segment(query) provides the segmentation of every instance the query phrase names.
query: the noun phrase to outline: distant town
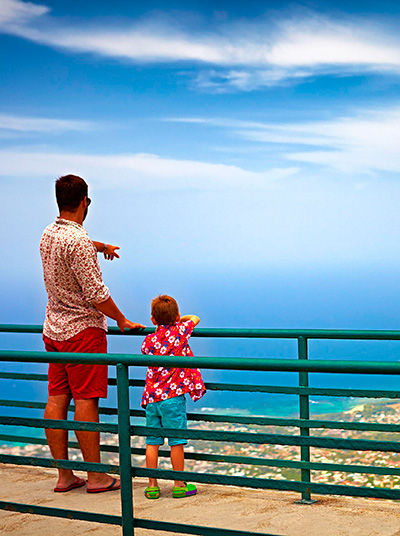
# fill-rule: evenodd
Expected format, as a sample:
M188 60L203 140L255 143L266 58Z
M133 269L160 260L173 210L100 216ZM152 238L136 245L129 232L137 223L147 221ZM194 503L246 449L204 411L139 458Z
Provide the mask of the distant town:
M251 459L257 458L300 461L300 446L268 445L190 440L185 450L188 456L192 453L214 454L230 456L242 456ZM186 459L185 470L229 475L292 480L300 480L300 469L262 466L221 462L201 461ZM345 465L363 465L400 468L400 457L398 453L385 452L341 450L311 447L311 462L347 464ZM369 402L357 406L345 412L318 416L325 419L352 422L367 422L393 424L400 424L400 403ZM393 475L374 475L363 473L324 470L318 471L312 470L312 482L335 484L394 488L400 486L400 477ZM293 427L281 427L220 423L205 423L191 422L188 426L192 429L206 429L242 432L256 432L298 435L298 429ZM313 429L311 436L382 440L397 440L397 433L377 432L362 432L350 430L331 430ZM50 457L48 446L38 445L0 445L0 452L6 454L45 457ZM102 462L118 465L118 454L102 452ZM101 444L117 445L117 436L110 434L103 434ZM145 446L145 438L132 436L132 447L140 448ZM160 457L160 469L170 469L169 457ZM144 466L144 456L134 455L133 465ZM72 448L70 460L81 460L79 451Z

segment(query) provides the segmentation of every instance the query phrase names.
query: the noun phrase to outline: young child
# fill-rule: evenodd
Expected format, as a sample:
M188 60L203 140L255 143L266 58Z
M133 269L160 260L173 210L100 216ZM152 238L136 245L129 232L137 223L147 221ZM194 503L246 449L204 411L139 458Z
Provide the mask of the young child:
M148 367L145 387L141 404L146 409L146 426L153 427L187 429L186 402L185 393L189 393L194 401L200 399L206 391L199 369L180 368ZM151 301L151 320L157 327L155 333L147 336L142 345L142 353L150 355L169 355L194 356L187 342L195 326L199 323L200 319L194 315L180 316L178 305L174 298L166 295L161 295ZM171 448L171 461L173 470L184 471L184 451L183 446L188 443L186 439L168 438L168 443ZM146 468L158 468L158 454L159 446L164 444L164 438L151 436L146 438ZM182 481L175 481L173 492L173 498L183 498L197 494L196 486ZM144 491L147 499L157 499L160 495L160 490L156 478L149 478L149 484Z

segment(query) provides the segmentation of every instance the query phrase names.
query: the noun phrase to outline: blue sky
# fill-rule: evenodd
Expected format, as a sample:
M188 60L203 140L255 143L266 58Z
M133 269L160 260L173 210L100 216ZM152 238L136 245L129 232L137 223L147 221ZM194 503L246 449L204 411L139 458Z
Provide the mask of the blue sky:
M222 282L228 273L276 273L291 269L298 272L334 270L393 269L400 261L399 247L400 91L400 5L396 2L216 2L148 2L140 6L130 2L23 2L19 0L0 0L0 189L2 201L2 250L10 253L0 268L3 292L34 288L41 276L37 246L42 230L57 214L53 196L53 179L65 173L78 173L88 181L93 202L86 226L93 238L121 245L122 256L117 267L104 266L105 276L119 289L134 287L146 279L150 294L157 294L164 278L174 274L191 286L191 274L220 274Z

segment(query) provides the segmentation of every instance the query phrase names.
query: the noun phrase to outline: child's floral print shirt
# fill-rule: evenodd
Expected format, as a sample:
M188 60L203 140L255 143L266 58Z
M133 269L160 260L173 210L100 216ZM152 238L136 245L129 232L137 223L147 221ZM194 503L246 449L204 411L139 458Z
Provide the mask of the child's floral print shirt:
M206 390L199 369L180 368L148 367L146 378L146 382L141 404L144 408L149 403L157 402L188 393L194 401L199 399L205 394ZM191 320L185 322L181 322L171 325L165 325L159 326L154 334L147 335L141 347L143 354L152 355L167 355L194 356L188 342L195 325Z

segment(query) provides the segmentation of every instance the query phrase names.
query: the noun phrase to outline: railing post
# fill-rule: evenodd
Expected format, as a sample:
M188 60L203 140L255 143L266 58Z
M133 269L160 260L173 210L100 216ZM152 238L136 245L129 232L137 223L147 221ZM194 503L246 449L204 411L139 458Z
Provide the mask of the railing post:
M128 366L120 363L117 366L117 382L118 404L118 424L119 446L119 458L121 489L122 530L123 536L131 536L134 534L133 503L131 461L131 446L130 423L129 392L129 381Z
M299 415L300 419L309 420L310 415L309 406L309 396L300 394L299 397ZM300 360L304 360L308 359L308 340L303 336L298 336L298 357ZM308 371L299 371L299 387L308 387L309 384ZM301 462L310 462L310 446L300 446ZM312 500L309 489L302 491L302 499L296 502L303 504L311 504L317 501ZM301 469L301 482L311 482L311 471L308 469ZM309 428L300 427L300 435L308 437L310 434Z

